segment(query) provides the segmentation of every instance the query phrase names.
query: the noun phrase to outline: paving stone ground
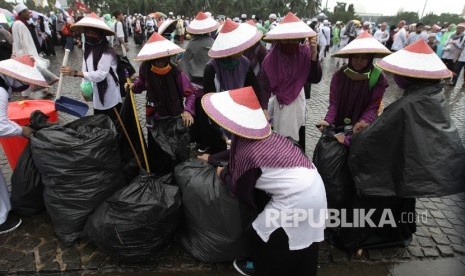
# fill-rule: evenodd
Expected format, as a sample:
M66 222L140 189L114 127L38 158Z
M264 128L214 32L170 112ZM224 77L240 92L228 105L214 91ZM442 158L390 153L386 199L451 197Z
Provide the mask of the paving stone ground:
M222 274L233 270L231 264L208 264L197 261L190 256L178 245L173 245L168 252L160 260L139 264L132 264L110 258L99 251L94 244L83 242L69 248L64 247L55 237L50 219L45 212L29 218L24 218L22 226L12 233L0 236L0 274L45 274L61 272L68 272L72 275L83 275L99 273L150 272L180 272L184 275L196 272L205 273ZM407 262L417 260L452 258L464 259L465 253L465 194L458 194L440 198L423 198L417 200L417 231L410 246L403 248L368 250L367 258L355 259L343 252L322 242L319 257L320 266L335 264L361 264L369 262ZM323 64L323 78L321 83L312 87L312 96L307 103L308 118L306 131L307 141L306 153L311 156L320 135L314 125L325 116L328 104L329 83L336 66L337 59L327 57ZM459 89L463 79L462 74L456 88L445 91L450 110L450 114L459 131L462 141L465 141L465 91ZM82 100L79 91L79 80L74 78L65 78L63 95ZM385 107L400 97L402 92L397 88L391 77L389 77L389 85L383 101ZM9 186L12 171L1 148L0 153L0 166ZM70 55L69 63L75 68L81 68L82 52L76 48ZM64 52L57 48L57 56L50 58L52 72L58 72ZM144 114L144 94L136 96L137 108L140 115ZM75 118L60 113L60 123L67 123ZM128 57L133 58L140 48L132 44ZM145 125L145 118L141 116L141 123Z

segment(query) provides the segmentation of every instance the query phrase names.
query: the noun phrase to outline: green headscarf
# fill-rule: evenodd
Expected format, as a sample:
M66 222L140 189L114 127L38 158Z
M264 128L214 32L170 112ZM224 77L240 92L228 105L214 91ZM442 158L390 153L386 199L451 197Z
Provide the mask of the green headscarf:
M450 37L456 32L456 24L452 24L454 23L450 24L447 31L443 34L441 38L441 42L440 42L442 46L445 46L445 44Z

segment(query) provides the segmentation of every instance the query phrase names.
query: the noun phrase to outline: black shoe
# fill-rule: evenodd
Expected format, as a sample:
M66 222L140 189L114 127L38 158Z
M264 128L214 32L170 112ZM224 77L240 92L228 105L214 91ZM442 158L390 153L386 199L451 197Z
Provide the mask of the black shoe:
M237 272L238 272L242 275L249 276L257 275L255 273L254 263L252 261L243 259L235 259L233 263L233 265Z
M10 232L14 230L20 226L22 222L22 220L15 215L11 213L9 213L9 214L6 221L2 224L0 226L0 234L4 234Z

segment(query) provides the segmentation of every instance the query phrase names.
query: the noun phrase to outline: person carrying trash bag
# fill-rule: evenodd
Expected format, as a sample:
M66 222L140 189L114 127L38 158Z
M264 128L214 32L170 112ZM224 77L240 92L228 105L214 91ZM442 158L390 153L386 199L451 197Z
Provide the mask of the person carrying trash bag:
M7 112L8 104L8 100L11 96L13 92L22 91L28 88L30 84L45 87L49 87L46 81L34 65L34 59L30 56L25 56L18 56L14 58L0 61L0 137L19 136L30 137L33 130L27 126L20 126L16 123L8 119ZM9 194L3 174L0 169L0 235L14 230L19 227L21 223L21 219L12 213L10 213L11 205Z
M261 212L253 222L250 231L252 252L252 256L238 256L232 265L243 275L317 275L318 243L323 241L327 209L325 190L321 177L309 158L289 139L277 133L273 133L252 87L247 87L240 89L206 94L202 99L202 106L210 118L233 135L228 167L218 167L217 172L223 182L235 196L243 200L251 207ZM255 189L265 192L271 196L271 200L261 206L257 206ZM216 156L202 155L201 159L210 160ZM239 259L239 257L252 257L249 259Z
M360 200L357 207L372 208L384 203L383 208L399 205L397 209L391 208L395 220L395 227L369 228L365 231L357 231L349 229L341 239L348 241L344 244L355 248L366 248L369 242L379 245L380 243L409 241L415 231L415 219L406 222L406 217L415 218L415 197L441 197L465 191L465 150L456 127L451 121L448 105L444 95L442 80L450 78L453 74L424 41L420 40L376 62L377 66L394 75L394 80L399 87L404 90L402 97L387 107L375 122L358 134L353 136L349 164Z
M116 125L116 114L113 108L120 110L122 103L117 72L118 59L115 51L110 45L106 37L115 35L113 30L108 27L103 20L98 17L94 12L90 14L71 26L71 30L85 34L85 45L84 56L81 71L65 66L61 66L61 74L69 76L83 78L81 88L86 87L93 92L87 93L85 88L83 92L92 98L94 110L94 115L101 114L108 115Z
M373 67L373 59L391 54L389 50L368 33L364 32L333 56L349 59L349 64L336 71L331 80L328 112L325 117L317 126L323 134L316 146L314 153L313 160L325 183L329 208L341 209L345 207L351 199L353 194L353 182L347 164L351 135L359 132L377 118L382 98L388 85L386 79L379 68Z
M133 112L133 120L129 120L130 114L121 114L127 117L124 121L118 116L119 121L124 130L124 134L129 144L140 170L139 175L133 179L129 184L116 192L101 204L89 218L84 229L84 238L94 243L105 253L117 259L129 262L138 262L156 259L166 252L172 236L176 230L180 220L180 211L181 201L179 188L172 183L172 173L166 174L160 177L150 172L147 155L137 112ZM123 111L129 105L135 108L134 93L130 90L123 106ZM132 134L127 131L135 131L139 136ZM139 157L139 148L142 152L142 158ZM145 170L142 164L144 160Z
M171 56L184 52L182 48L164 38L159 33L154 33L134 59L142 62L139 69L139 76L133 84L126 84L126 91L133 89L134 93L141 93L146 90L146 122L148 130L148 155L151 171L158 175L171 173L176 165L188 159L190 154L190 141L189 128L194 122L194 114L195 94L188 78L179 68L170 62Z

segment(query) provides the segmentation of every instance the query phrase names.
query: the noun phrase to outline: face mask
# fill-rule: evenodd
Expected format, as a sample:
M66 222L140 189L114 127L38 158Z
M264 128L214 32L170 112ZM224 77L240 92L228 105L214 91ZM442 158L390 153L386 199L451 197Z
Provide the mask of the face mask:
M100 43L98 42L100 42L98 38L87 36L85 36L85 40L87 44L92 45L96 45Z
M224 69L231 70L236 69L240 62L238 58L225 58L223 59L218 59L218 62L221 68L222 67Z
M403 76L402 76L395 74L394 75L394 80L398 86L402 89L406 89L409 85L410 84L407 79Z
M287 43L285 44L280 44L279 49L284 53L289 55L297 52L299 48L299 44L297 43Z

